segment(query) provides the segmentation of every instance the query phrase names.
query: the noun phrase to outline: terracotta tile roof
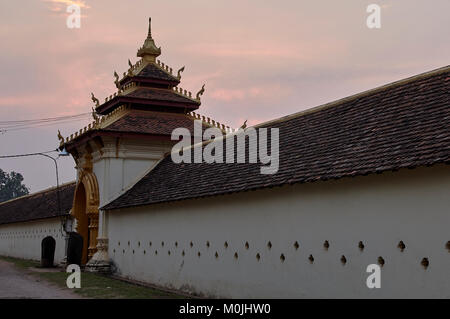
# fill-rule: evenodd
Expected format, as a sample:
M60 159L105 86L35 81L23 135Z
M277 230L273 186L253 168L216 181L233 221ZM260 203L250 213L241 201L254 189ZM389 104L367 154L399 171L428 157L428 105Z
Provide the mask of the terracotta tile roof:
M164 135L170 136L175 128L186 128L190 130L192 135L194 131L194 119L186 114L176 113L153 112L132 110L134 111L127 114L103 129L107 131L122 132L131 132L147 134Z
M194 136L194 120L201 120L191 115L180 113L159 112L133 109L128 109L122 114L119 113L124 110L118 110L118 115L112 113L112 119L105 117L105 124L100 121L100 127L88 129L81 134L76 133L65 140L64 144L60 144L60 148L64 147L69 151L75 147L94 137L103 135L139 138L145 135L150 138L161 138L164 140L170 140L173 130L177 128L188 128L193 138ZM220 123L213 121L216 124L208 123L209 119L202 120L202 131L210 127L217 127Z
M410 78L325 105L321 107L263 124L261 127L279 128L280 144L279 171L273 175L260 175L261 164L206 164L175 164L169 155L127 192L103 208L113 209L222 194L295 183L300 183L341 178L439 163L450 163L450 87L449 66Z
M48 218L61 216L69 214L69 212L72 206L75 187L75 182L60 185L61 214L58 211L56 187L36 193L17 198L6 202L0 203L0 224L4 224Z
M179 82L179 79L176 77L163 70L154 64L150 63L141 70L137 75L139 77L144 77L153 79L169 81L174 82Z
M122 96L122 94L115 96L96 107L96 112L100 114L105 115L124 104L132 104L146 107L147 109L156 111L160 109L170 110L174 109L192 111L198 109L201 103L199 100L192 99L177 93L171 89L166 89L150 87L140 87Z
M134 91L124 96L127 97L147 99L155 101L162 101L177 102L191 104L201 104L198 102L190 99L167 89L145 88L139 88Z

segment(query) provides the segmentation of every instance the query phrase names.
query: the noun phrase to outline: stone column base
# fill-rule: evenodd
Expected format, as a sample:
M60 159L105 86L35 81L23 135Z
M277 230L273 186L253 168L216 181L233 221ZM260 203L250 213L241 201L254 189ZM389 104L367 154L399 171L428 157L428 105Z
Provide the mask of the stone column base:
M108 252L108 238L97 238L97 251L89 261L86 265L85 270L89 272L107 273L111 273L111 266L109 261Z
M65 256L58 264L59 267L66 268L67 264L67 256Z
M86 264L85 269L85 270L89 272L93 272L107 274L111 273L111 264L110 266L109 262L99 261L93 261L92 259Z

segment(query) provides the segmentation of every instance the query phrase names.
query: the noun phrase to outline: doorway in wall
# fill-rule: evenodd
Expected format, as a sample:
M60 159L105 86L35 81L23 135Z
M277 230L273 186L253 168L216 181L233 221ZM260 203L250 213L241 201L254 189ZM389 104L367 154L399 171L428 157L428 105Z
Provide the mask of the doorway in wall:
M99 204L98 185L97 180L94 174L90 172L85 172L80 177L75 192L74 201L72 211L72 213L76 220L76 232L80 234L83 238L83 244L82 263L84 266L95 253L97 249L98 221L98 208Z

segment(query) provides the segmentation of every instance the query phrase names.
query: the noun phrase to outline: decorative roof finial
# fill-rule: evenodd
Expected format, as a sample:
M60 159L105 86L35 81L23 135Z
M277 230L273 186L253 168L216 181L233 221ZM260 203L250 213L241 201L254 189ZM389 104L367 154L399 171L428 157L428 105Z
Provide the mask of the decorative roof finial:
M181 79L181 73L185 70L185 66L184 66L178 70L177 74L177 78L180 79Z
M132 68L133 70L133 65L130 60L129 58L128 60L128 66L129 66L128 70L127 75L131 76L133 73Z
M243 124L239 129L246 129L247 125L247 120L245 120Z
M119 76L116 71L114 71L114 75L115 79L114 84L115 82L116 88L120 89L118 88L120 88Z
M139 57L141 57L148 61L153 62L155 62L157 55L158 57L161 53L161 49L156 46L151 34L151 18L149 18L148 36L144 42L143 46L138 50L137 55Z
M91 115L92 113L92 117L96 123L97 121L98 123L99 117L96 112L94 108L92 108L92 112Z
M205 90L205 85L204 83L201 89L196 95L196 99L199 100L200 100L200 96L203 95L203 94Z
M91 98L93 102L94 102L96 107L99 106L99 100L95 97L93 93L91 91Z
M57 136L59 140L61 145L64 144L64 138L61 133L59 129L58 130L58 134Z

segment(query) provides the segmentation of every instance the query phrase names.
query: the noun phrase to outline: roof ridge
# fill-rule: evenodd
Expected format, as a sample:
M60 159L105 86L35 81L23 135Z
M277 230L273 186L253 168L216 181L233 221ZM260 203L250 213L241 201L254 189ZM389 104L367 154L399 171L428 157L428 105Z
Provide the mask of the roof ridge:
M131 63L131 65L126 73L125 71L124 73L124 77L123 79L127 76L131 76L139 74L144 68L150 64L150 62L147 62L142 58L139 60L134 64Z
M159 114L169 114L179 116L183 116L187 115L184 113L170 112L157 110L141 109L132 109L134 114L150 114L154 113Z
M8 203L23 199L34 196L50 192L57 189L59 187L55 186L52 186L52 187L36 192L18 197L5 201L0 203L0 207L1 206ZM64 187L68 186L72 184L76 184L76 181L70 181L72 182L67 182L60 185L59 186L60 190L63 186Z
M97 118L83 128L71 134L64 139L60 140L60 147L67 143L68 143L77 138L92 130L104 129L118 120L128 113L129 109L126 105L121 105L109 113Z
M200 115L200 114L193 111L192 112L186 113L186 115L192 118L194 118L194 120L201 120L205 125L221 129L222 131L226 133L230 133L235 131L235 129L228 126L203 115Z
M167 75L172 76L172 77L177 79L177 78L174 74L173 76L173 71L172 67L170 67L166 64L162 62L162 61L158 59L155 64L155 62L151 63L153 64L161 70L165 72Z
M351 101L355 99L373 94L394 87L405 84L410 82L429 77L450 71L450 64L433 70L421 73L402 79L398 80L364 91L355 94L330 102L323 104L297 112L281 117L257 124L252 127L256 127L255 128L271 124L283 122L302 116L320 111L335 106L339 105L345 102Z
M118 107L109 113L101 117L100 121L99 121L97 129L102 129L106 128L114 123L130 112L130 108L126 105L125 104Z
M188 91L180 87L176 86L174 86L171 91L179 95L189 99L195 102L200 102L200 98L197 99L192 97L192 92L190 91ZM163 89L166 90L168 89Z
M141 59L135 62L134 65L129 59L129 65L130 65L127 71L123 73L122 78L117 81L121 82L127 78L128 77L132 77L137 76L147 67L151 65L155 66L155 67L174 79L178 79L179 81L179 78L173 74L173 69L166 64L161 61L162 60L150 61L145 61L142 57Z

